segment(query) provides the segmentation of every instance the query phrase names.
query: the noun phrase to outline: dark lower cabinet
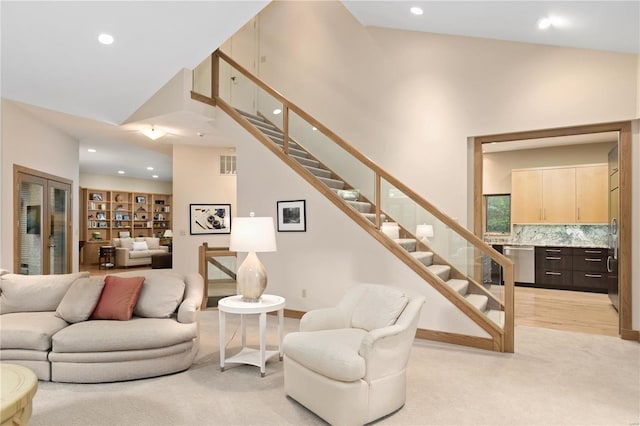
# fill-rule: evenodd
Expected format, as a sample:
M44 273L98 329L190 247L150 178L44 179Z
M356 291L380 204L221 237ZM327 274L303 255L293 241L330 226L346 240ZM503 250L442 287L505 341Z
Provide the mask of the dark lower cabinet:
M551 288L566 289L570 287L572 282L572 264L573 260L571 247L535 247L535 284L540 287Z
M572 290L591 291L607 293L608 279L606 264L606 249L596 248L556 247L543 247L537 246L535 253L535 283L537 287Z

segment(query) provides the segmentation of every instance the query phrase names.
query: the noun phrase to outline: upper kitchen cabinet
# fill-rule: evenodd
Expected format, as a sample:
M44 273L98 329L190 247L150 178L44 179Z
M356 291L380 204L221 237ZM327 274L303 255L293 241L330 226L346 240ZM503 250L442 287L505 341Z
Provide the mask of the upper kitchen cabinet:
M512 211L512 223L517 224L543 223L547 224L570 223L575 222L575 168L551 168L545 169L539 168L537 169L521 169L512 171L512 191L511 195Z
M575 213L576 209L576 179L575 168L553 168L551 169L543 169L542 174L543 199L542 208L542 223L559 224L574 223L576 217Z
M589 165L587 166L539 168L531 169L513 169L512 174L511 202L512 206L512 224L542 224L607 223L607 165Z
M576 167L576 198L577 208L576 215L577 223L585 223L594 224L601 223L605 224L608 223L608 167L606 164L580 167Z
M511 201L511 223L517 224L524 223L539 223L542 219L542 169L523 169L521 170L513 170L511 176L512 180Z

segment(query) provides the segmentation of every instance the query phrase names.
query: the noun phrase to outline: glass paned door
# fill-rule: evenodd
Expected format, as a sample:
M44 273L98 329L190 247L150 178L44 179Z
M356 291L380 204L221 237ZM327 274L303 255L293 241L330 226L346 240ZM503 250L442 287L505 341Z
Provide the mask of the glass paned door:
M17 234L15 252L15 272L27 275L48 274L59 274L71 272L71 254L70 250L71 228L71 184L57 181L19 171L16 175L18 192L14 211L17 217Z
M42 274L44 269L44 262L43 233L47 231L43 228L44 208L44 199L46 180L41 178L33 177L26 177L20 182L19 189L19 203L18 211L19 217L18 221L19 247L18 255L19 261L15 272L27 275L33 275Z
M69 189L67 185L56 182L49 182L49 216L50 220L48 241L50 273L57 274L61 274L71 272L68 267L68 252L67 252L69 233L69 221L68 206L70 205L69 198Z

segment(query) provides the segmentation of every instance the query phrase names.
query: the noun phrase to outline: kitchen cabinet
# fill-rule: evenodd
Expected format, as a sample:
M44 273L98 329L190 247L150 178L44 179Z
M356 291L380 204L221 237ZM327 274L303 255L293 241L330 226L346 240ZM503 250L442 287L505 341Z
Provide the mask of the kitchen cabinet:
M555 247L538 246L536 250L535 268L536 272L535 286L545 288L586 291L606 292L608 276L606 266L607 249L601 248Z
M542 191L542 170L538 169L526 169L522 170L512 170L512 177L511 200L511 222L515 224L524 223L537 223L541 221Z
M573 267L573 255L572 248L568 247L539 247L535 247L535 285L546 288L569 289L572 285Z
M607 223L607 173L607 166L603 164L571 167L560 167L525 169L512 169L511 204L511 219L513 224L562 224L585 223Z
M588 223L592 224L599 223L605 224L608 223L608 166L604 164L576 168L576 200L577 208L576 215L577 223Z
M594 290L606 292L608 280L606 262L607 254L608 250L604 248L574 248L573 259L573 279L572 286L576 289Z
M528 169L512 170L511 202L512 206L512 223L516 224L529 223L575 223L575 168L553 168L551 169Z

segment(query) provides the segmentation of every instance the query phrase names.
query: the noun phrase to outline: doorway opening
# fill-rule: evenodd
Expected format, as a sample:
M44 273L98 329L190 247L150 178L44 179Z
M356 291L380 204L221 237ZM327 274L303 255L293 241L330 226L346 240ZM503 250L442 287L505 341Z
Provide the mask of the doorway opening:
M20 166L14 164L14 216L16 223L14 230L14 272L27 275L52 274L62 274L71 272L72 250L72 232L71 195L72 181Z
M635 340L637 332L633 331L631 327L632 310L631 297L631 152L631 122L618 122L556 129L550 129L504 134L476 137L474 141L474 231L478 237L483 238L484 230L483 212L485 172L483 168L484 159L483 148L509 142L523 142L530 143L534 147L542 147L545 140L552 138L615 132L618 134L619 182L619 206L620 212L618 245L618 279L619 301L618 332L621 338Z

